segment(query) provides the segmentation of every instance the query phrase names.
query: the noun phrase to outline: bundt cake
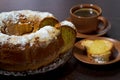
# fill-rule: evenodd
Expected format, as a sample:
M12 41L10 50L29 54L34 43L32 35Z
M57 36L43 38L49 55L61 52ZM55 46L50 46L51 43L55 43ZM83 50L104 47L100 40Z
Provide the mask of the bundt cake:
M82 41L81 45L85 47L86 49L86 50L88 57L98 63L104 63L108 61L109 61L110 57L112 53L113 52L111 52L113 47L113 43L107 40L100 40L94 39L96 40L86 40Z
M56 58L63 54L64 54L73 47L75 41L76 35L76 30L74 26L71 22L67 21L65 21L59 22L51 13L47 12L43 12L27 10L21 10L17 11L5 12L0 13L0 68L4 70L13 71L21 71L34 70L48 65L53 62Z

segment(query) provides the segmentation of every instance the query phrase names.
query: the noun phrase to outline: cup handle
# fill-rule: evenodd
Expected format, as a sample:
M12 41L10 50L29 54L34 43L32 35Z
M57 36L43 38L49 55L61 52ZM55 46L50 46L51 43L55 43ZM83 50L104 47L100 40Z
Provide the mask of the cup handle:
M98 19L101 23L102 21L102 25L99 26L99 28L98 32L100 32L106 30L108 26L108 22L106 18L102 16L99 16Z

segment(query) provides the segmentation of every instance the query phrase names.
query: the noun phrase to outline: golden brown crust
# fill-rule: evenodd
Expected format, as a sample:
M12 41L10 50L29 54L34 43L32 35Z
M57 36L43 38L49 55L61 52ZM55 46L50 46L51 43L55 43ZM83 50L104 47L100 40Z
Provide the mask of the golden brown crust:
M45 66L49 64L53 61L58 57L60 53L59 52L64 43L61 37L63 36L59 35L57 40L53 40L48 46L44 48L40 47L41 44L45 45L43 44L45 43L40 43L36 41L36 44L31 47L27 45L26 46L25 50L21 50L14 46L13 45L13 49L11 46L11 49L7 46L4 45L0 50L0 63L1 63L0 67L3 69L11 71L17 71L32 70Z
M12 71L21 71L34 70L48 65L58 58L59 56L67 51L73 47L75 39L76 34L74 29L72 28L73 26L70 28L66 28L70 26L64 26L63 25L59 26L59 28L56 27L59 23L57 19L51 16L49 18L49 16L42 19L38 17L31 17L28 19L23 16L25 15L20 15L20 17L17 23L12 22L8 20L7 22L2 22L6 25L4 26L0 27L2 34L0 34L0 37L2 37L7 40L4 42L5 41L1 39L0 46L0 68L5 70ZM40 32L38 33L36 32L41 28L42 28L41 33ZM44 30L42 27L45 27L43 26L48 26L44 28ZM69 45L67 45L67 43L69 40ZM32 34L33 33L37 33L37 34ZM49 15L48 12L47 15ZM61 28L62 26L64 27L62 28ZM65 34L65 35L63 34L64 32ZM49 26L46 25L51 25ZM69 23L68 21L67 23ZM30 32L31 34L29 34ZM34 37L32 36L34 35ZM16 43L15 41L16 39ZM54 27L56 28L53 28ZM61 30L62 29L64 30ZM44 33L46 34L43 34ZM24 35L25 34L27 35ZM42 36L39 36L40 35ZM24 40L21 40L22 39Z

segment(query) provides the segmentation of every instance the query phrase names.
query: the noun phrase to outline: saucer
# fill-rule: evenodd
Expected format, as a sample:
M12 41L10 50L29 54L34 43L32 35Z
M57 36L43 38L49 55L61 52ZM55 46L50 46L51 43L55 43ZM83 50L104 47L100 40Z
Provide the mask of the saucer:
M95 65L103 65L110 64L120 61L120 42L117 40L111 38L103 37L90 37L92 38L87 38L77 42L77 44L76 42L73 50L73 56L80 61L84 63ZM98 63L88 57L85 51L83 51L83 48L81 44L81 41L86 40L86 39L93 40L97 39L108 40L113 43L114 51L113 51L111 56L114 57L107 62L103 63Z
M106 29L102 31L100 31L96 33L90 34L86 34L78 32L77 33L76 37L79 38L85 38L94 37L98 37L104 35L110 30L111 26L110 22L108 20L108 25ZM69 18L66 19L69 21L71 21L71 19Z

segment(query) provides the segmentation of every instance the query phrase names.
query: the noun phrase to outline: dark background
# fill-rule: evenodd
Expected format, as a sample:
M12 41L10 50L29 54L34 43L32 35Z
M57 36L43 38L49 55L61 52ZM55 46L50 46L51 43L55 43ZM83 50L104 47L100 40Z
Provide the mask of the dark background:
M119 29L118 31L119 24L118 24L120 20L120 9L119 11L120 5L119 6L120 1L118 0L103 0L105 1L101 0L0 0L0 12L8 11L17 10L21 10L25 9L23 10L27 9L40 11L49 12L53 13L60 21L64 20L69 17L69 12L70 8L74 5L85 3L90 3L99 5L102 8L103 12L103 16L104 16L111 22L112 28L108 33L110 37L117 39L120 39L119 34Z
M103 16L107 18L107 19L111 24L111 29L107 32L106 36L105 34L104 36L119 40L120 40L120 0L0 0L0 12L3 12L15 10L23 10L27 9L39 11L50 12L54 14L58 19L60 21L62 21L69 17L69 11L71 7L78 4L89 3L96 4L100 6L102 8L103 12ZM115 63L113 64L101 66L98 66L85 64L79 61L73 57L64 65L59 67L59 68L49 72L43 74L31 75L33 76L20 77L6 76L0 75L0 80L20 80L24 79L29 80L120 80L120 62Z

